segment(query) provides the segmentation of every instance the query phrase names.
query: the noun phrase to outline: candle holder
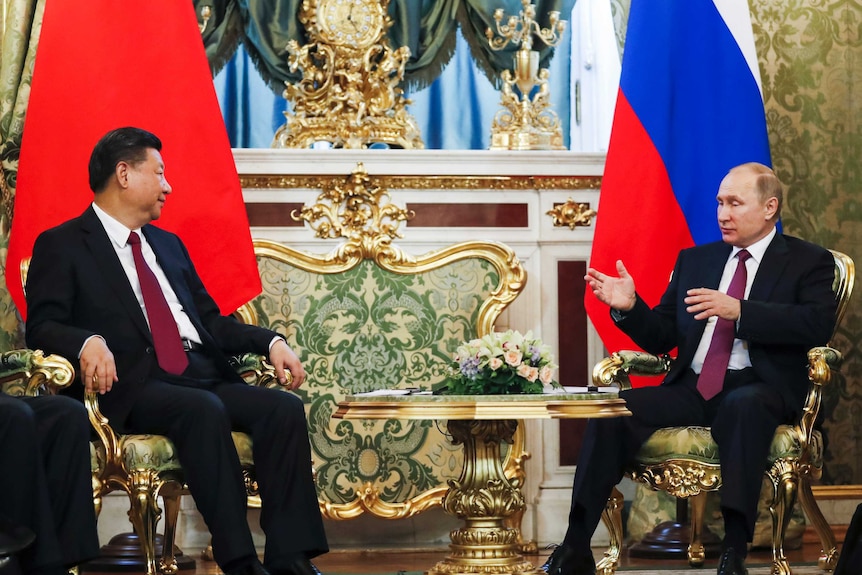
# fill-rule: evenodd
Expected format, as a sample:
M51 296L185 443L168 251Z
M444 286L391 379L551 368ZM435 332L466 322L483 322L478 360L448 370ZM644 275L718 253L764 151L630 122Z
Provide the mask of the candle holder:
M494 13L496 32L489 27L485 32L492 50L501 50L511 42L520 46L514 57L513 70L504 70L501 74L502 84L501 109L496 113L492 126L491 149L541 150L554 149L564 149L560 120L550 107L549 70L539 68L539 53L532 48L534 34L547 45L553 47L560 43L565 27L565 21L560 20L559 11L549 12L549 28L542 28L535 19L536 7L527 0L522 0L522 9L519 16L510 16L503 25L504 9L497 9Z

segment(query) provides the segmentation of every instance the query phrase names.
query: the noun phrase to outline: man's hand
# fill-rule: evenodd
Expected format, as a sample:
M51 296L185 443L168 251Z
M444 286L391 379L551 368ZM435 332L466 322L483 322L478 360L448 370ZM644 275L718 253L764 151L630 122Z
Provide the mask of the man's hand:
M735 321L739 319L741 312L741 304L739 300L717 290L704 288L695 288L687 291L687 297L683 300L687 305L686 311L695 314L694 319L701 320L716 316L731 321Z
M274 366L279 383L283 385L286 381L285 370L288 370L292 376L292 382L288 388L294 390L300 387L305 379L306 373L298 357L283 339L279 339L270 347L270 363Z
M112 389L112 384L118 381L114 357L103 338L96 336L89 339L85 344L80 355L80 362L81 378L86 392L96 392L104 394Z
M616 266L619 277L612 277L598 271L593 268L589 268L584 278L598 300L621 312L629 311L634 307L636 300L634 280L627 271L621 260L617 260Z

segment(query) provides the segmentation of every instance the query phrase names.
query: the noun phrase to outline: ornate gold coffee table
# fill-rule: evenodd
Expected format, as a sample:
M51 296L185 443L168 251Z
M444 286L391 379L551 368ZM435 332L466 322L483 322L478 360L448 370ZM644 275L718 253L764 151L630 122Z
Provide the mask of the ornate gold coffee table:
M407 395L347 396L332 417L350 419L445 419L453 443L464 445L464 463L459 480L450 480L442 505L446 512L463 520L465 526L451 532L450 555L428 571L428 575L531 575L540 571L521 554L519 547L520 530L504 525L505 518L524 510L525 504L521 490L505 476L501 460L501 442L512 443L519 419L605 418L631 415L624 402L613 392L594 393L495 396Z

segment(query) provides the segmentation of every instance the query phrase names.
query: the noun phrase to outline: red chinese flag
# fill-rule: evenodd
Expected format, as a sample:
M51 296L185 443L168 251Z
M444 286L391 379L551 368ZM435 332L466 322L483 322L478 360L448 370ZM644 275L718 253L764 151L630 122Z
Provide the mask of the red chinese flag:
M211 78L192 2L172 0L89 0L85 3L69 0L52 0L46 3L22 142L13 221L6 270L7 285L22 316L27 317L18 268L22 259L30 256L37 234L82 213L94 197L88 186L88 160L95 143L110 129L133 125L153 132L162 139L166 176L173 189L157 225L181 235L201 277L223 313L230 313L262 291L239 181Z

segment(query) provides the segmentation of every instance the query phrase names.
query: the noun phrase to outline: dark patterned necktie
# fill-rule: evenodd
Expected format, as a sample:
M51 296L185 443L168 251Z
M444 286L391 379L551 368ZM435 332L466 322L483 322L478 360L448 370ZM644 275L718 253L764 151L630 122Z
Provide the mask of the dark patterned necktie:
M735 322L721 318L717 318L713 334L697 384L697 389L706 400L713 398L721 391L729 362L735 333ZM740 300L744 299L747 277L746 260L752 256L748 251L743 249L737 253L738 263L729 287L726 294Z
M159 365L164 371L174 374L181 374L187 367L188 361L176 323L157 278L145 261L142 253L140 236L135 232L131 232L127 243L131 245L135 265L141 288L156 355Z

